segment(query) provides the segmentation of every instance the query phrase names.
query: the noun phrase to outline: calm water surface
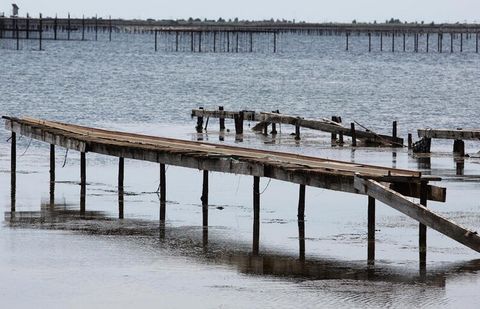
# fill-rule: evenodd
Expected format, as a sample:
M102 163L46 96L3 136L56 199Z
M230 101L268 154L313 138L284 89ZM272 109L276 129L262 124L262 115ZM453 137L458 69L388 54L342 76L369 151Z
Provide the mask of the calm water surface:
M167 220L164 234L159 229L158 168L156 164L127 160L125 175L125 219L119 221L116 185L117 159L88 153L86 215L79 214L79 154L57 148L57 177L55 205L49 204L48 145L22 138L18 142L16 213L10 213L9 158L8 131L0 130L0 206L4 213L0 231L0 298L4 307L167 307L171 308L320 307L477 307L480 302L480 262L478 254L430 229L428 233L428 260L426 272L418 270L418 223L381 204L377 206L376 266L367 267L367 197L307 187L305 260L300 258L296 215L298 185L261 179L260 256L252 255L252 177L213 173L210 180L210 206L208 235L201 225L201 171L172 167L167 169ZM201 139L219 143L218 122L210 120L208 134L193 135L195 120L190 119L190 109L202 106L213 108L224 104L225 109L274 110L296 115L322 118L340 114L346 123L355 121L381 133L389 133L393 119L398 121L401 137L420 127L478 127L480 62L471 41L466 41L465 54L366 52L368 41L362 37L351 37L351 52L344 52L344 37L282 37L279 54L265 52L234 54L152 52L152 35L116 36L113 42L45 42L43 51L0 49L0 109L1 115L28 116L191 140ZM447 187L447 203L429 203L430 208L475 231L480 225L480 159L466 158L463 172L457 171L458 160L451 155L452 142L435 140L429 165L402 149L331 148L329 135L305 129L301 143L296 143L290 135L294 128L283 126L277 138L258 136L247 130L242 146L291 152L358 162L413 169L444 177L439 185ZM467 153L476 153L480 145L476 142L467 142ZM234 135L227 132L223 143L236 144Z

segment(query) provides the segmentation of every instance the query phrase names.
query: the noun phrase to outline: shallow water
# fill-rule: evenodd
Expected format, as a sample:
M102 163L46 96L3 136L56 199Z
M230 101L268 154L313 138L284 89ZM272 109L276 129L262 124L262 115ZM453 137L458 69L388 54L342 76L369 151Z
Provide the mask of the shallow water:
M116 187L117 159L88 153L86 215L79 213L79 154L57 148L57 176L55 204L49 204L48 145L22 138L18 142L16 212L10 214L9 159L8 131L0 130L0 205L5 213L0 230L0 297L5 304L17 307L94 307L139 305L143 307L289 307L301 305L308 307L475 307L480 300L478 294L480 265L478 254L434 231L428 231L427 271L418 270L418 223L383 205L377 205L376 266L367 266L366 197L307 187L305 261L300 256L296 216L298 187L285 182L261 180L260 256L252 256L252 177L213 173L210 177L210 203L208 236L201 226L201 171L172 167L167 170L167 221L164 230L158 224L159 199L156 193L159 181L159 165L127 159L125 169L125 220L119 220ZM326 37L284 37L278 55L265 52L233 54L152 52L152 36L115 36L113 42L46 42L42 52L28 50L1 50L0 103L2 115L25 115L107 128L194 140L200 138L219 143L218 122L210 120L208 134L194 135L195 120L190 119L190 109L202 106L213 109L222 104L227 109L274 110L309 117L329 117L340 114L346 123L356 121L381 133L390 133L392 120L399 121L399 135L404 137L419 127L477 127L480 93L476 83L480 77L478 54L470 52L449 54L400 52L366 53L366 38L351 38L352 52L344 52L344 38ZM277 138L258 136L247 130L241 146L292 152L351 161L419 170L445 178L439 185L447 187L447 203L430 203L429 207L469 228L476 229L480 226L480 159L466 158L462 175L458 175L456 161L450 153L452 145L447 141L434 141L429 165L402 149L330 147L330 135L308 130L302 131L302 140L297 144L290 135L294 128L283 126ZM467 142L466 149L470 153L478 151L478 142ZM224 143L236 144L234 133L227 133Z

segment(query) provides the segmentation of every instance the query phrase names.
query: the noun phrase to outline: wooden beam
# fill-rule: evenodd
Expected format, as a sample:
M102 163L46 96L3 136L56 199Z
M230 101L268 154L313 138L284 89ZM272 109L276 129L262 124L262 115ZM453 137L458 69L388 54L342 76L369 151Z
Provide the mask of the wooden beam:
M354 182L354 186L360 193L368 195L397 210L419 222L476 251L480 253L480 238L476 232L468 230L449 220L433 212L424 206L417 203L412 202L399 193L375 181L355 176Z
M425 137L426 138L446 139L463 140L476 140L480 139L480 129L458 129L454 130L450 129L418 129L418 136L421 138Z

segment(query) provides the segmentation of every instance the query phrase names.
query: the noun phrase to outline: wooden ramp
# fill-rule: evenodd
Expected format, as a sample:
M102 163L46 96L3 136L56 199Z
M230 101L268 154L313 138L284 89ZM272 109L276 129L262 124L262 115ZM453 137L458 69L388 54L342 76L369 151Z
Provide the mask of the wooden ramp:
M345 127L340 123L326 119L312 119L271 112L239 111L239 112L219 110L192 109L191 117L200 117L203 121L203 117L225 119L227 118L236 120L236 129L238 126L238 120L247 120L260 122L251 130L258 131L265 131L269 124L281 124L292 125L296 127L296 138L300 138L299 128L301 127L325 132L341 136L348 136L352 138L353 145L356 139L364 140L371 144L403 147L403 139L396 136L396 133L391 136L376 133L370 130L355 128L355 123L351 123L350 127ZM396 131L396 122L394 122L395 127L394 131Z
M433 212L424 206L410 201L397 192L389 188L374 180L356 176L354 182L354 186L360 193L365 194L374 198L427 226L449 237L480 253L480 238L476 232L468 230L445 218Z

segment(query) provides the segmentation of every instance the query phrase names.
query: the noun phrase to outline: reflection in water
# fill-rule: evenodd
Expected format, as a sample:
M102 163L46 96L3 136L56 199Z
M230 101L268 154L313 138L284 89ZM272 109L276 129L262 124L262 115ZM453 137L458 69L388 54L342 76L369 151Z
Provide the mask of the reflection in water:
M456 163L456 175L459 176L463 176L464 174L465 161L464 157L459 157L461 158L454 158L454 162Z
M419 170L430 170L431 168L431 158L428 154L424 156L415 155L414 158L416 158Z
M38 212L5 212L5 221L12 227L43 229L66 230L98 235L139 236L142 240L138 245L165 248L172 254L190 256L204 262L228 265L235 267L242 273L285 278L294 278L304 280L328 280L332 279L345 280L378 281L416 285L420 283L438 287L445 287L446 279L464 273L472 273L480 271L480 260L475 260L463 263L451 264L427 271L423 268L420 273L409 272L403 268L397 268L389 266L368 266L361 262L354 262L320 259L305 259L304 248L304 223L299 220L300 258L286 254L264 252L260 255L251 254L250 247L233 240L226 240L219 234L210 239L207 228L182 227L178 228L161 228L167 235L158 241L159 224L152 221L129 219L119 220L108 217L106 213L97 211L87 211L83 214L72 206L64 204L52 206L45 203ZM137 237L129 237L121 240L136 241ZM108 239L115 241L113 237Z

